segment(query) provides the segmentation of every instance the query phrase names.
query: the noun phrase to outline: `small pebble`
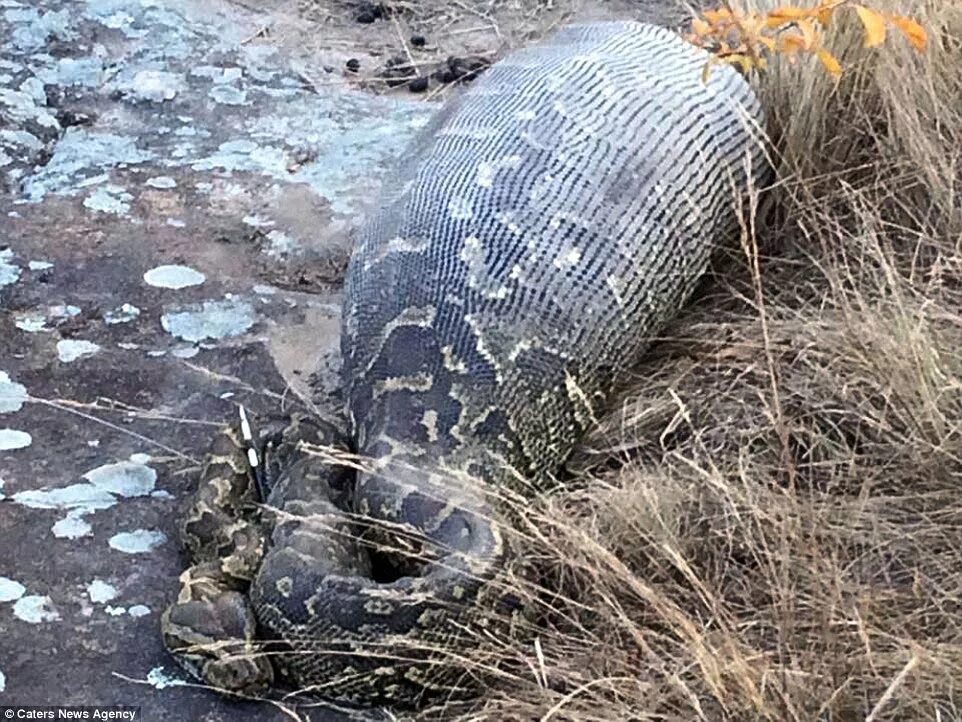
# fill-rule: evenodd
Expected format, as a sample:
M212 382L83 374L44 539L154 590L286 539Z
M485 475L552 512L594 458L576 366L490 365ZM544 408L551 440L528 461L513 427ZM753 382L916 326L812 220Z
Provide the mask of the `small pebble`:
M446 68L438 71L435 74L436 79L443 84L447 84L455 82L457 80L457 76L453 72Z
M458 81L470 81L489 66L490 62L484 58L477 56L451 56L446 61L444 65L436 72L435 76L441 83L448 83Z
M429 81L428 77L419 77L410 81L408 85L410 92L417 93L423 92L428 89Z
M369 2L359 2L356 7L357 13L355 17L357 23L369 24L374 22L378 19L384 17L385 9L381 3Z
M416 70L404 56L394 56L387 60L383 69L379 70L378 76L387 80L386 84L390 87L394 87L405 84L407 81L416 76Z
M346 61L345 67L348 71L353 72L358 72L360 68L360 62L356 58L352 58Z
M426 38L422 35L416 35L418 34L410 36L410 44L414 47L420 48L426 46Z

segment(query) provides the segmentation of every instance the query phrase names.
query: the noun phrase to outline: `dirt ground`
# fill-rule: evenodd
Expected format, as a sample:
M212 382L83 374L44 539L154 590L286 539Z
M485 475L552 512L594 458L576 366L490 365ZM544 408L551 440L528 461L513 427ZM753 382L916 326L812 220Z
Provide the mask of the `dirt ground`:
M232 720L290 718L271 702L231 703L189 684L161 647L157 619L173 596L182 564L174 520L213 428L236 413L237 402L264 414L317 403L322 414L335 407L339 283L353 234L369 209L384 171L436 106L423 101L448 93L453 83L433 79L424 93L388 85L377 73L392 56L406 58L418 78L448 67L448 57L491 59L569 19L618 15L674 24L681 15L667 3L589 2L394 2L392 13L358 23L363 3L258 4L95 0L0 1L0 165L6 189L0 199L5 228L0 243L0 705L134 705L145 719ZM340 717L328 708L300 707L298 714L316 720Z
M350 61L356 61L356 72L345 72L345 79L375 92L410 92L406 84L393 90L384 75L385 66L396 63L413 69L410 78L425 77L430 80L425 97L432 99L454 90L454 86L431 77L445 67L449 58L493 61L512 48L535 42L560 25L594 20L635 19L675 28L683 27L692 14L677 0L487 0L479 1L399 0L376 2L345 0L268 0L255 6L262 16L261 33L305 60L342 73ZM247 0L238 0L245 8L256 8Z

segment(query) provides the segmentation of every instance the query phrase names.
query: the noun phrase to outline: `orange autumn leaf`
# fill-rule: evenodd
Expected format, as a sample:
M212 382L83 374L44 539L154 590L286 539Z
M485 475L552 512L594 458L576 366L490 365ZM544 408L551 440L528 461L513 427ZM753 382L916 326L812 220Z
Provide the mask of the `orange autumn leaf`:
M891 15L888 19L902 34L913 47L920 52L924 50L927 42L927 35L924 29L916 22L906 17L895 15Z
M694 18L692 21L692 29L698 36L706 36L710 34L712 30L711 25L706 21L700 18Z
M782 7L769 12L764 16L764 26L769 29L777 29L783 26L791 24L803 19L811 17L811 11L804 9L788 7Z
M805 43L804 49L810 50L816 46L816 34L814 24L810 19L802 19L797 22L797 26Z
M825 4L815 9L816 17L819 23L825 28L829 28L834 9L834 5L830 4Z
M868 48L878 46L884 42L886 35L885 19L882 15L861 5L855 5L854 8L861 21L865 31L864 47Z
M780 44L779 48L783 54L789 56L807 49L805 39L799 34L792 33L783 35L780 40Z
M790 64L795 64L800 58L815 55L826 72L838 80L843 71L838 58L822 45L822 31L838 20L834 15L841 8L851 8L855 10L863 31L864 47L871 48L885 43L889 24L898 31L914 49L922 51L927 43L926 31L919 23L907 17L879 11L859 3L871 0L807 0L815 6L806 8L784 5L767 12L739 12L727 6L703 12L702 16L693 19L690 39L693 43L710 51L712 58L709 63L723 63L737 67L746 73L753 69L765 69L771 57L781 55Z
M763 45L768 51L773 52L776 50L776 40L773 38L765 36L759 36L757 39L759 43Z
M837 78L841 76L842 72L841 65L834 55L824 48L819 48L816 53L818 58L828 73Z
M713 25L718 25L731 20L732 18L732 13L727 9L721 8L723 9L707 10L702 13L704 19Z
M761 35L762 31L766 26L764 17L754 14L750 14L739 20L739 30L745 37L753 41L757 40Z
M768 12L768 18L774 20L792 21L807 18L811 16L811 10L807 9L790 6L783 6L774 9Z

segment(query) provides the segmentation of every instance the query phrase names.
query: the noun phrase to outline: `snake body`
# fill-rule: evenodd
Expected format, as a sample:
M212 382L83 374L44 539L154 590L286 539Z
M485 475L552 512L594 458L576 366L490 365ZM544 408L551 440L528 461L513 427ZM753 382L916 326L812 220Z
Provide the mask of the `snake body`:
M195 566L183 574L180 596L164 617L165 640L181 661L211 684L236 692L263 689L276 670L324 696L363 702L415 703L422 693L451 685L443 655L470 655L470 632L484 627L496 607L511 605L491 584L509 551L492 516L485 489L544 481L556 473L633 363L689 296L718 240L736 230L735 202L764 162L755 132L762 120L760 107L744 78L727 66L702 77L707 55L665 29L639 23L613 22L565 27L541 45L511 53L440 110L407 152L355 247L346 278L342 341L350 438L340 441L319 425L301 422L259 440L273 463L261 493L275 513L268 518L256 511L254 486L237 453L212 456L183 531ZM296 450L302 439L351 447L369 463L351 480ZM273 665L253 653L254 647L269 650Z

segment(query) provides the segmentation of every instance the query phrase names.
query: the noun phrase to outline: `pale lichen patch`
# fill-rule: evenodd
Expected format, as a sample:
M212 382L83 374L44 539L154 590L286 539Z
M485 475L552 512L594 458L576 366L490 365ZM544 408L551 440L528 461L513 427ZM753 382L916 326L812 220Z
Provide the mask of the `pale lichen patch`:
M151 269L144 273L143 280L150 286L175 290L202 284L207 279L204 274L190 267L181 265L162 265Z
M118 551L129 554L147 553L166 541L166 535L158 530L139 529L132 532L122 532L114 535L107 541L110 547Z
M86 340L64 339L57 343L57 351L58 359L63 363L71 363L83 357L92 355L98 352L101 348L98 344Z
M146 679L148 683L157 689L164 689L169 687L186 685L185 681L167 674L162 665L151 669L148 673Z
M84 510L73 510L68 513L66 517L56 522L50 529L56 538L75 539L91 535L92 531L92 526L83 518Z
M84 200L83 205L90 210L119 216L126 215L130 209L130 203L133 199L132 195L126 192L124 188L112 184L108 184L98 188Z
M95 579L86 585L86 591L89 598L94 604L102 604L111 601L117 597L119 593L117 589L112 585L99 579Z
M129 303L125 303L120 306L105 313L103 317L104 321L107 325L113 325L130 322L138 317L141 312L139 308Z
M250 329L255 324L255 314L251 303L230 299L215 301L205 301L199 305L165 313L161 318L161 324L165 331L185 341L192 342L238 336Z
M12 602L17 600L24 596L26 592L26 587L20 583L12 579L5 577L0 577L0 602Z
M13 612L18 619L33 624L55 621L60 619L60 615L54 607L52 600L49 596L33 595L27 595L20 598L14 603Z
M13 255L13 251L9 249L0 250L0 287L13 284L20 278L21 272L20 267L12 263Z
M27 432L19 430L6 428L7 429L0 429L0 451L5 451L22 449L31 445L32 441L31 435Z
M148 496L154 489L158 472L142 463L135 461L123 461L97 467L83 474L83 478L95 486L117 496L129 497Z

